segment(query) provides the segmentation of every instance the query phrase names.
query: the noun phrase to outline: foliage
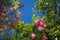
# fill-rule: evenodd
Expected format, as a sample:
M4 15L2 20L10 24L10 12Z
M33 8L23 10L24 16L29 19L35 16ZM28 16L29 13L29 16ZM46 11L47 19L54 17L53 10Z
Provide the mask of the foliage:
M44 20L47 25L46 29L44 30L46 31L44 31L47 36L47 40L55 40L57 37L57 40L60 40L60 25L59 27L60 23L59 21L60 19L60 15L59 17L60 13L60 1L59 3L60 0L41 0L39 1L35 0L37 11L40 13L45 14L44 19Z
M59 40L60 40L60 21L59 23L60 17L60 4L59 0L58 1L56 0L41 0L39 1L35 0L36 9L37 9L35 14L34 13L32 19L33 20L31 24L27 23L29 24L25 24L23 21L19 21L20 15L21 17L19 10L16 9L19 8L23 8L21 7L25 6L20 4L21 0L20 1L18 0L1 0L3 1L0 0L0 35L1 33L0 38L1 40L55 40L57 38ZM44 18L41 19L40 17L36 17L35 15L36 13L41 13L45 15ZM34 9L33 11L35 12ZM2 37L3 38L1 38L1 37Z
M45 22L42 20L40 20L40 17L36 17L34 13L33 16L33 18L32 16L33 22L30 24L26 24L22 21L19 21L20 15L21 17L19 10L16 9L21 8L25 5L22 5L20 4L21 0L20 1L20 2L17 0L1 0L3 1L0 0L0 31L1 37L0 35L0 40L45 40L46 38L46 36L44 32L43 31L45 30L46 26Z
M14 32L13 32L14 26L16 26L18 23L19 22L19 19L21 15L20 14L19 10L16 9L19 8L20 6L23 7L20 5L20 2L21 0L19 1L18 0L0 0L0 33L3 36L3 39L10 40L11 37L12 37L11 35L14 35ZM2 38L0 37L0 40L2 40ZM9 35L10 35L10 36ZM9 37L8 37L9 36ZM6 37L6 38L5 38ZM7 39L6 39L7 38Z

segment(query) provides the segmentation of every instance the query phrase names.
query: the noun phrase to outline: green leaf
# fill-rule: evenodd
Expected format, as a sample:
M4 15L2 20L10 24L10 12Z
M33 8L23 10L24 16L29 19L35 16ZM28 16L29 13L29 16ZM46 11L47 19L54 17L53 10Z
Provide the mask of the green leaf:
M60 25L56 27L58 28L59 29L60 29Z

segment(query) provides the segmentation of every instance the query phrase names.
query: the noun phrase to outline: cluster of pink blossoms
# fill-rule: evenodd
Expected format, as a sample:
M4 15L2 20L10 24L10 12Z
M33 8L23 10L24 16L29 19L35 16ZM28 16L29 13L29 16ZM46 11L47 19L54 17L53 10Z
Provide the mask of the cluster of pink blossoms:
M43 19L39 19L41 20L36 20L35 19L34 24L39 26L36 28L40 31L45 29L46 28L46 24L45 24Z
M41 31L45 29L46 28L46 24L45 24L43 19L39 19L41 20L36 20L35 19L34 24L38 26L37 28L39 32L40 31ZM32 33L31 36L32 39L35 39L36 35L37 34ZM43 35L41 40L46 40L47 39L46 35Z
M47 39L46 35L43 35L41 40L46 40ZM34 39L36 38L36 35L35 34L31 34L31 38Z
M46 40L47 39L46 35L43 35L41 40Z
M31 38L33 39L37 36L35 34L31 34Z
M2 29L6 29L7 30L10 29L10 25L12 23L13 26L16 26L18 24L18 20L20 18L21 14L17 12L17 10L14 7L12 7L8 9L6 6L2 6L0 5L0 8L1 10L0 10L0 22L1 24L0 25L2 27ZM17 13L16 12L17 12ZM1 18L2 17L2 18Z

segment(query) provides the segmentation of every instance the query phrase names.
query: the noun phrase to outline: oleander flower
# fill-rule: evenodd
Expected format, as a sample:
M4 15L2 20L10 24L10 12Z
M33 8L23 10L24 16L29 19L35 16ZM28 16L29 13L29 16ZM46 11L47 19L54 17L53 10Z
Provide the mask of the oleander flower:
M2 17L3 16L7 15L5 13L1 13Z
M4 29L6 30L10 29L10 26L6 26L5 24Z
M40 19L40 22L39 22L41 26L44 24L44 20L42 19Z
M46 25L43 20L40 20L40 26L46 27Z
M44 22L40 21L40 25L43 26Z
M43 26L44 27L48 26L44 23Z
M36 28L40 31L46 29L44 27L40 26L39 26Z
M35 20L34 23L35 25L39 25L39 20Z
M42 19L40 19L40 22L44 22L44 20Z
M3 9L5 10L3 11L8 12L8 9L6 8Z
M35 34L31 34L31 38L33 39L37 36Z
M42 37L42 40L46 40L47 38L44 34Z
M16 18L13 22L13 26L16 26L18 24L18 20Z

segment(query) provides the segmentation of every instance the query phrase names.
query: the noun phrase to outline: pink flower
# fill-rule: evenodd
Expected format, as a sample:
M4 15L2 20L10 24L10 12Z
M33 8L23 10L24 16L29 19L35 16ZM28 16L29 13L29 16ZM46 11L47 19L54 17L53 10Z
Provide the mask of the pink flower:
M40 26L45 27L46 27L46 24L41 22L40 21Z
M13 26L16 26L18 24L18 20L16 18L13 22Z
M40 25L43 26L44 24L44 22L40 21Z
M8 12L8 9L6 8L3 10L6 12Z
M5 13L1 13L2 16L5 16Z
M35 20L34 23L35 25L39 25L39 20Z
M31 38L33 39L37 36L35 34L31 34Z
M4 29L8 30L9 28L10 30L10 26L4 26Z
M39 25L37 28L39 31L44 30L46 26L46 25L43 20L44 19L39 19L41 20L35 20L34 23L35 25Z
M43 28L45 27L40 26L39 25L37 29L40 31L45 29Z
M39 26L36 28L40 31L45 29L46 28L46 24L44 24Z
M43 27L46 27L46 24L43 24Z
M43 19L40 19L40 25L42 26L44 23Z
M42 40L46 40L47 38L44 34L42 37Z
M44 22L44 20L42 19L40 19L40 22Z
M46 27L46 25L43 20L40 20L40 26Z

